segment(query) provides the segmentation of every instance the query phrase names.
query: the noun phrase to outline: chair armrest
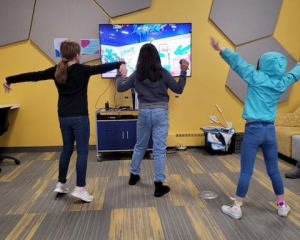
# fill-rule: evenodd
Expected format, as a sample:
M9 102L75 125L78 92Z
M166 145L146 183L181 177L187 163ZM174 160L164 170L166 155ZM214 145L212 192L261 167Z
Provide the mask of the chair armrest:
M300 113L279 113L276 115L275 126L282 126L295 127L299 127L300 125Z

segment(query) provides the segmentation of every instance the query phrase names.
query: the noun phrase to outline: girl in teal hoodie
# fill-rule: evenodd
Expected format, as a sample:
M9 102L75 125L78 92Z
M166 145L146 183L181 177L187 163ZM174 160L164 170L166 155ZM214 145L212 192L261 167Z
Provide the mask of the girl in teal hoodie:
M245 130L241 154L241 170L237 188L235 201L233 205L229 206L226 205L222 206L222 212L236 219L240 219L242 215L241 207L248 190L249 185L253 170L258 147L262 148L264 159L268 174L272 182L273 188L277 198L278 215L284 217L288 215L290 208L285 202L284 195L284 187L277 161L278 157L277 144L274 124L276 112L277 104L281 94L292 84L300 79L300 63L297 63L295 67L290 71L286 73L287 61L285 56L277 52L268 52L262 55L259 59L258 69L248 63L238 54L228 49L220 47L218 41L212 37L210 42L215 51L219 51L222 58L229 64L230 68L234 71L247 83L248 87L242 116L246 121Z

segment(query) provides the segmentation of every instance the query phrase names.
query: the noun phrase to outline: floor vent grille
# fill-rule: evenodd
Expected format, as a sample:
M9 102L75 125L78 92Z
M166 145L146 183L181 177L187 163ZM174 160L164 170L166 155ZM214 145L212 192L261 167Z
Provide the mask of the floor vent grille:
M174 136L179 137L200 137L205 135L202 133L179 133Z

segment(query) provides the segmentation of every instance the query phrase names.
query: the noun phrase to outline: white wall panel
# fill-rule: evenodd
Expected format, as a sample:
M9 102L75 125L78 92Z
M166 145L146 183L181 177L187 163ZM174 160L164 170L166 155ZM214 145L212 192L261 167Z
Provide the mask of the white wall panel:
M36 4L35 12L32 27L31 40L55 62L59 62L60 58L55 58L54 45L54 38L69 38L75 41L79 42L80 39L99 39L99 30L98 25L101 23L108 23L109 18L97 4L92 0L38 0ZM82 57L82 62L98 59L99 55L86 55Z
M35 0L0 0L0 30L1 34L0 41L0 46L1 46L21 41L26 40L29 38L31 22L32 20L32 16L34 8Z
M214 0L210 14L210 18L219 29L231 40L234 45L238 45L258 39L264 37L270 36L273 34L279 13L282 4L282 0Z
M141 10L142 9L149 8L152 0L95 0L104 10L110 17L114 17L122 15Z

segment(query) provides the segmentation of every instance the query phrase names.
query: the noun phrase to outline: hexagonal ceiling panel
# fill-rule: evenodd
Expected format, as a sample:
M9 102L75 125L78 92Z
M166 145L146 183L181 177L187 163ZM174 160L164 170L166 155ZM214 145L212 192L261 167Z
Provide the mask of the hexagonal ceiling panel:
M236 48L236 52L240 54L248 63L253 64L256 68L259 57L264 53L267 52L279 52L286 56L288 62L287 71L291 70L295 66L296 62L294 58L272 37L262 39ZM234 71L230 70L227 81L226 85L243 103L246 96L247 89L247 85ZM279 102L283 102L283 101L287 100L290 91L289 87L281 96Z
M95 0L104 10L110 17L114 17L122 15L141 10L142 9L149 8L151 4L152 0Z
M282 4L282 0L214 0L210 14L210 18L214 23L231 41L235 46L245 43L261 38L269 36L273 34L279 13Z
M55 57L54 44L54 38L68 38L78 42L82 39L99 39L99 29L98 25L101 23L108 23L109 18L97 4L92 0L62 0L54 2L47 0L38 0L36 4L30 39L56 63L60 62L60 58ZM99 55L82 55L82 62L84 62L99 59Z
M26 40L29 38L31 22L32 20L32 16L34 8L35 0L26 0L28 1L20 0L0 0L0 33L1 31L0 46L1 46L21 41Z

